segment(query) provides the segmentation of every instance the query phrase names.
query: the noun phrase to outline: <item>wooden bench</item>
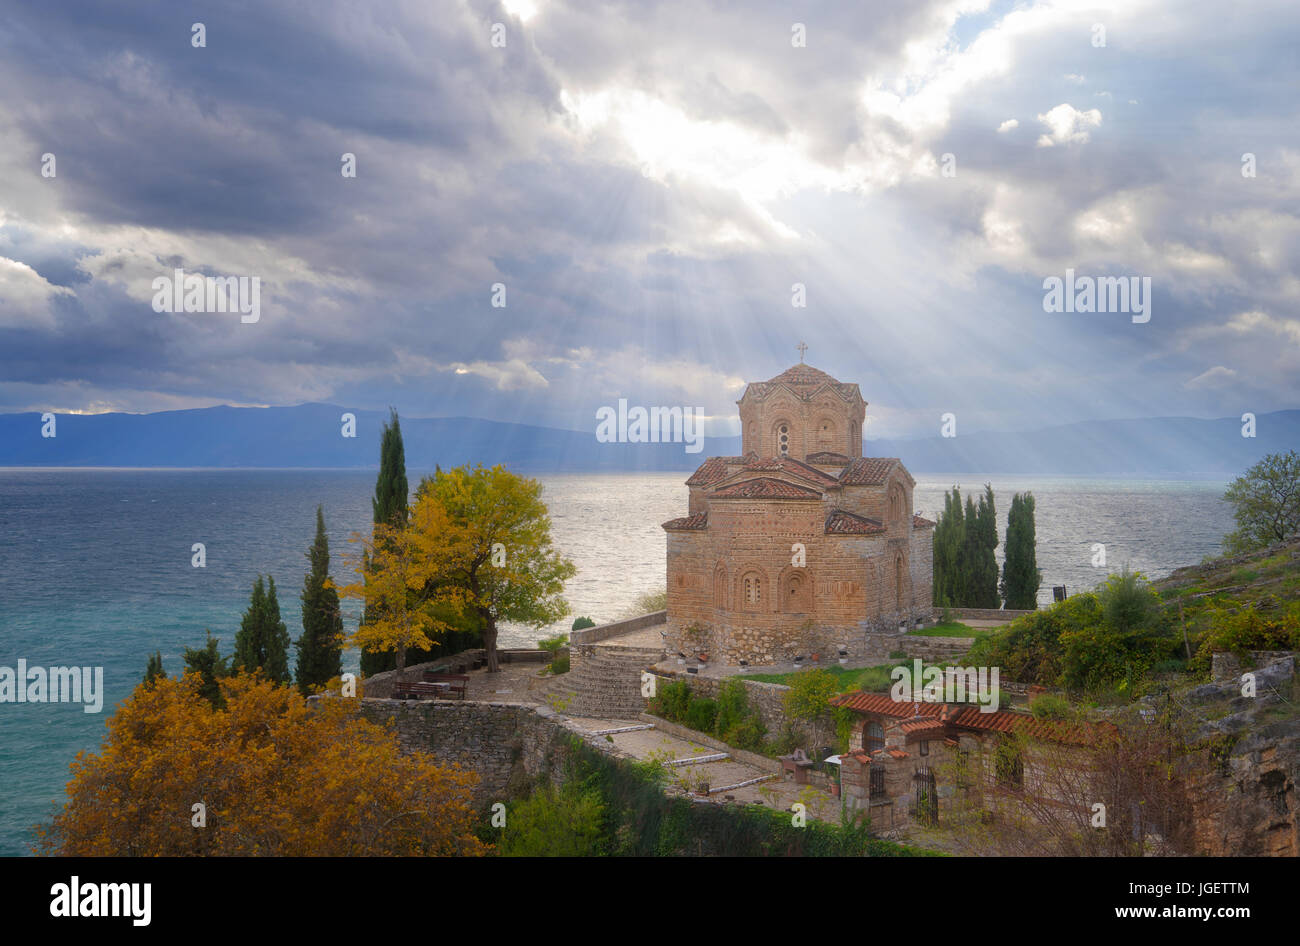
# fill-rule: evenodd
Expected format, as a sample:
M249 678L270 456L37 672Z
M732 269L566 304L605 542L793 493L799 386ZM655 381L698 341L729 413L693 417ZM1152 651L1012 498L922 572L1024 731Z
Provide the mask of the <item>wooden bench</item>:
M426 685L439 684L438 689L449 694L455 694L462 700L466 698L469 679L468 675L437 673L426 671L422 673L422 684Z

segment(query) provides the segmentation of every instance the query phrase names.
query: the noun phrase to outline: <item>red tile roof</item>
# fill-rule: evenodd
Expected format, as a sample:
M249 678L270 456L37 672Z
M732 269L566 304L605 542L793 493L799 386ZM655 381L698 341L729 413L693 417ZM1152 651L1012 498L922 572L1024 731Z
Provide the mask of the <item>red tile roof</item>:
M720 456L707 458L686 481L687 486L706 486L725 478L730 472L728 465L739 465L747 458L741 457L730 457Z
M864 458L856 458L844 468L839 477L839 483L846 485L859 485L878 486L884 484L893 468L901 462L896 458Z
M860 396L858 384L841 382L828 374L805 363L799 363L765 382L753 382L748 385L746 395L753 394L760 397L764 396L777 386L784 385L800 398L809 399L826 385L847 400Z
M894 701L890 695L858 691L835 696L829 701L831 705L846 707L860 712L906 719L916 715L927 716L941 716L943 704L922 702L918 703Z
M820 499L822 494L819 490L768 477L757 477L715 490L710 498L766 498L789 499Z
M944 724L941 718L948 713L946 726L982 732L1022 732L1034 739L1077 744L1094 743L1105 724L1075 723L1061 723L1038 719L1026 714L1003 710L985 713L974 704L951 708L941 703L914 703L894 701L888 694L876 694L859 691L835 696L829 701L832 706L844 706L857 712L909 720L901 725L904 731L909 732L923 727L913 725L917 716L929 718L936 726Z
M932 527L936 526L936 523L921 516L913 514L913 527L917 529Z
M663 523L661 527L667 531L701 531L707 529L707 512L674 519Z
M946 721L936 717L921 717L923 718L909 720L902 723L900 727L904 733L911 733L926 730L932 730L943 729L946 725Z
M828 465L843 466L848 465L851 461L848 456L832 451L822 451L807 455L806 463L821 465Z
M866 535L886 533L887 529L885 525L877 520L861 516L841 510L834 510L827 517L824 530L826 534L862 534Z
M744 471L767 472L789 472L828 486L839 484L837 478L806 463L787 457L779 457L759 458L755 457L746 461L743 465Z

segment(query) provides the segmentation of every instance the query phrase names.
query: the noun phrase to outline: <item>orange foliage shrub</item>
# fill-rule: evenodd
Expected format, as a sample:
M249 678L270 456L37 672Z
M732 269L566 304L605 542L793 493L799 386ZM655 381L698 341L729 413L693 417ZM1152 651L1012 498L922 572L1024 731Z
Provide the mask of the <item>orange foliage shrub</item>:
M73 764L67 804L48 824L37 828L37 853L87 856L232 855L479 855L491 850L475 838L470 794L476 774L400 753L392 731L358 717L353 700L325 699L312 706L293 688L275 686L259 677L242 675L221 681L226 705L219 711L198 693L198 676L188 673L182 680L164 678L138 688L108 723L109 735L98 754L80 753ZM198 803L205 807L206 827L194 826Z

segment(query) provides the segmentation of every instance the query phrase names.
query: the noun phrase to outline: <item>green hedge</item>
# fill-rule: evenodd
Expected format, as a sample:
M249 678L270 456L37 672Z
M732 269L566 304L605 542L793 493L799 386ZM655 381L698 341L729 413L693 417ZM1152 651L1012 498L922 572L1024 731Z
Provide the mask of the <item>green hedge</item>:
M510 804L505 829L480 831L483 838L498 844L500 853L528 856L861 856L886 857L943 856L923 849L872 838L862 825L836 825L809 819L804 827L793 827L790 814L757 805L742 806L695 803L683 797L670 797L664 793L666 775L661 766L613 759L574 738L569 744L563 784L557 789L544 785L528 798Z

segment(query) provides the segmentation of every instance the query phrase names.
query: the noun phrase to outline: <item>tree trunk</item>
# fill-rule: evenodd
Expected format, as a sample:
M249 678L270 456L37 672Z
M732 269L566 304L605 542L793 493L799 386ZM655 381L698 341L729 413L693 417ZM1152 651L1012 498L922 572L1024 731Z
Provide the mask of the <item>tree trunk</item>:
M499 672L499 665L496 645L497 637L497 629L494 615L490 614L484 615L485 621L483 634L484 644L487 654L487 672L492 673Z
M400 683L404 683L404 675L406 652L405 646L398 646L396 654L396 682Z

